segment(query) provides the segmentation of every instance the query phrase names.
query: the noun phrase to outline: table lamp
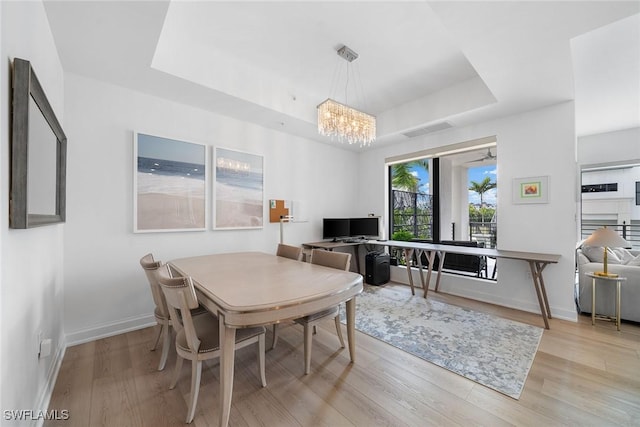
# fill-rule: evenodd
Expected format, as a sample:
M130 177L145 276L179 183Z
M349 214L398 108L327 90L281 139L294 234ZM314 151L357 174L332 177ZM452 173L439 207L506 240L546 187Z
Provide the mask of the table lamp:
M584 241L583 245L585 246L604 247L604 260L603 258L604 271L600 272L594 272L595 275L606 277L617 277L617 274L608 273L607 266L607 253L609 247L628 247L629 243L613 230L605 227L596 230Z

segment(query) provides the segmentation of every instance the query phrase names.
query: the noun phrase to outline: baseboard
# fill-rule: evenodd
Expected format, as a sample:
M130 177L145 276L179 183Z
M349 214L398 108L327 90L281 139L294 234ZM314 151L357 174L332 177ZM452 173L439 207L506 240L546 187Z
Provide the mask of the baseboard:
M58 346L53 363L50 364L50 368L47 377L47 379L39 394L35 408L42 413L47 413L50 401L66 351L66 343L60 339L61 345ZM44 425L44 418L39 418L36 422L35 426L40 427Z
M73 346L101 339L156 325L155 317L152 315L144 315L129 318L113 322L97 325L81 330L70 333L66 335L66 341L68 346Z

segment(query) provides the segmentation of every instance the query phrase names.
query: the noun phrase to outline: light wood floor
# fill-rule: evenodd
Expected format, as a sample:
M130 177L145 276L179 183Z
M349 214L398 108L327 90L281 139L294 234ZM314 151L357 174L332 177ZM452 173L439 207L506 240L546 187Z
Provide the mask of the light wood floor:
M350 364L348 350L340 349L332 321L325 324L314 338L311 375L303 376L303 335L300 327L292 324L280 328L281 336L276 350L267 352L267 388L260 388L254 347L239 350L237 354L230 426L370 426L485 425L552 426L557 425L640 426L640 326L624 323L619 333L611 322L599 322L593 327L589 317L581 316L578 323L552 319L550 330L545 331L520 400L515 400L358 332L356 364ZM156 330L154 327L67 348L49 409L70 410L70 420L44 424L50 426L184 426L190 379L190 364L184 363L181 378L175 390L168 390L175 359L173 351L164 372L155 370L161 353L149 351ZM194 426L217 426L219 365L212 362L204 370ZM544 325L540 316L446 295L430 292L428 297L540 326ZM386 285L399 287L409 293L409 288L402 285Z

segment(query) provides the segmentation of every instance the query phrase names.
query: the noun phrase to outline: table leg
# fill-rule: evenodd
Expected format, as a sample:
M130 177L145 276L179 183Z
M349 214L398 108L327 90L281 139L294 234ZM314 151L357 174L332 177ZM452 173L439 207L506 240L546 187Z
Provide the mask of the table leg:
M591 309L592 325L595 325L595 311L596 285L596 279L592 277L592 305Z
M533 261L528 261L530 268L532 276L533 283L536 291L542 316L545 324L545 329L550 329L549 326L548 318L550 318L550 311L547 300L546 293L542 280L542 271L545 265L545 264L538 265Z
M421 249L416 249L415 251L419 272L419 274L421 286L423 290L423 294L424 294L425 286L425 281L422 262L421 260L422 254L425 252Z
M403 249L405 257L406 268L407 270L409 282L411 289L412 295L415 295L414 285L413 280L411 268L411 260L413 253L413 249L408 248L404 248L406 249Z
M355 260L356 267L357 271L358 274L362 274L361 272L359 256L359 249L360 245L353 245L353 249Z
M424 298L427 298L427 295L431 277L433 269L433 266L435 258L435 251L427 251L428 255L427 257L428 263L428 267L426 283L424 285L424 291L423 289L424 294Z
M356 296L346 302L346 316L347 336L348 340L349 350L351 361L353 364L355 361L355 302Z
M442 251L437 251L437 252L439 256L439 263L438 272L436 277L436 281L435 290L437 293L439 290L440 280L446 254L446 252Z
M616 280L616 299L617 297L616 306L616 320L617 330L620 331L620 326L621 320L620 316L621 298L621 284L620 280Z
M218 312L219 323L220 353L220 426L225 427L228 425L230 414L233 385L235 354L235 343L236 329L226 326L224 320L224 315Z

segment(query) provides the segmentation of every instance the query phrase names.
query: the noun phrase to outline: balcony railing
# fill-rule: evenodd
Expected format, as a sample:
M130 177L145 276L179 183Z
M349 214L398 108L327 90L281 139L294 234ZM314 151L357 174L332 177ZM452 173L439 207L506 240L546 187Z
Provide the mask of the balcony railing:
M610 228L616 231L630 244L632 249L640 249L640 221L632 220L630 225L623 221L623 224L616 224L615 221L601 221L595 222L583 220L581 230L581 238L584 239L588 238L596 229L604 227Z
M469 232L470 240L475 241L484 242L486 248L495 248L497 240L497 222L469 222Z

